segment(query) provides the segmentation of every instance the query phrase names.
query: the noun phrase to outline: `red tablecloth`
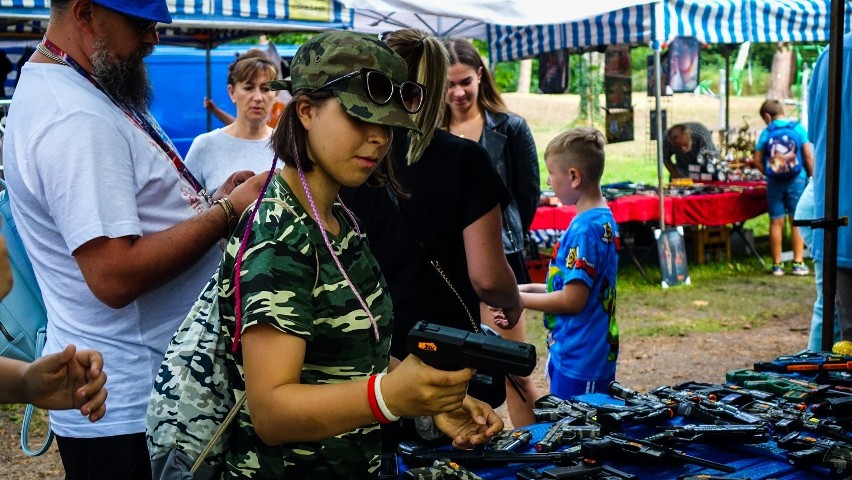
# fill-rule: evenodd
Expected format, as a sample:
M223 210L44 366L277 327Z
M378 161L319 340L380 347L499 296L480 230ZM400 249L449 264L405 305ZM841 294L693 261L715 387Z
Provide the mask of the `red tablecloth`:
M733 185L743 186L743 191L695 195L680 197L664 197L663 209L666 225L697 225L718 226L743 222L767 212L765 182L739 182ZM629 195L607 202L617 223L632 221L651 222L660 220L660 204L658 195ZM565 229L576 214L576 206L540 206L537 211L531 226L531 230L546 229Z

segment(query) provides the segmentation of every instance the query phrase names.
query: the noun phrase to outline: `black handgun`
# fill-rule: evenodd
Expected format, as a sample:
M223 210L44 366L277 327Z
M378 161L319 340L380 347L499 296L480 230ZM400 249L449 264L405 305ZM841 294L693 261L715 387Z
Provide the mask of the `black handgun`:
M852 443L822 438L816 438L797 432L792 432L777 440L778 447L787 450L787 462L798 468L805 468L812 465L821 465L828 468L834 473L844 475L852 469Z
M459 370L466 367L496 371L522 376L527 376L534 370L537 358L534 345L505 339L498 336L482 334L426 322L420 320L410 331L407 338L407 347L410 352L418 356L424 363L441 370Z

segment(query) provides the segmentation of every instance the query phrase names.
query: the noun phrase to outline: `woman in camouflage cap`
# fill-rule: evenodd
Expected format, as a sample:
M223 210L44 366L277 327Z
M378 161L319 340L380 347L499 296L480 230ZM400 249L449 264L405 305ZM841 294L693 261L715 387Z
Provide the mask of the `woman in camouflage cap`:
M428 367L412 355L387 374L392 326L392 306L382 274L354 217L336 199L340 187L387 183L399 191L387 159L394 127L418 130L411 116L419 110L426 92L421 85L408 81L405 62L385 45L372 37L349 32L326 32L305 43L294 56L289 87L294 95L272 137L273 148L286 166L272 178L254 214L245 216L229 243L219 275L217 292L222 321L233 354L228 360L233 389L246 393L247 400L232 431L225 478L368 478L379 468L380 422L394 421L399 416L436 415L436 424L462 447L486 441L504 426L496 414L465 395L473 370L445 372ZM241 272L237 292L232 283L235 271ZM250 222L242 252L240 234Z

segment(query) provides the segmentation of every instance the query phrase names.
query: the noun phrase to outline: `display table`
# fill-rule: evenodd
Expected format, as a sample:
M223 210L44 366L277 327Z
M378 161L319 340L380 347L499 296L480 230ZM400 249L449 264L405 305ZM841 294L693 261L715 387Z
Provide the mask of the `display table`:
M663 208L665 224L670 226L691 225L719 226L740 223L767 212L766 188L764 182L733 182L706 185L739 186L742 190L717 193L664 197ZM625 195L608 202L610 208L617 223L624 223L633 221L644 222L660 222L660 204L658 195L654 194ZM537 210L531 226L531 230L565 230L576 214L576 206L540 206Z
M731 232L739 235L751 253L765 266L765 261L743 234L741 223L768 212L765 182L709 182L701 185L726 189L721 192L663 197L663 209L665 224L669 226L692 225L706 227L715 227L733 225ZM652 228L658 227L660 216L660 204L659 195L649 192L622 196L608 202L616 223L638 222L644 224L652 224ZM551 247L576 215L576 206L539 206L530 228L532 238L541 248ZM623 243L630 258L643 276L648 277L629 245Z
M696 465L659 462L660 464L641 464L636 461L607 460L602 463L634 475L639 479L675 479L682 475L710 475L718 477L758 480L810 480L829 478L827 469L820 467L805 469L795 468L786 462L786 452L771 441L762 444L752 445L711 446L693 443L677 445L676 449L692 456L725 464L737 469L735 473L727 473ZM553 468L545 464L520 464L516 463L503 466L472 468L468 469L485 479L502 480L515 480L517 471L529 465L539 470ZM634 423L624 428L624 435L640 439L656 433L654 426ZM528 448L519 451L523 453L534 453L533 445L544 437L551 424L542 423L527 427L533 436ZM614 404L624 405L621 400L602 394L587 394L576 399L593 405ZM684 417L675 417L659 425L687 425ZM407 466L401 461L401 470L406 470Z

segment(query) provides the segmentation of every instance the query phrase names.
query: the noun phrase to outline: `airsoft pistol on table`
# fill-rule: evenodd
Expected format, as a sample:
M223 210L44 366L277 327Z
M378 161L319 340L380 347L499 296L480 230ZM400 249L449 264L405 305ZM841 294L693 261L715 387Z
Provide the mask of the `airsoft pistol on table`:
M545 463L561 466L570 466L582 461L599 461L615 459L629 459L644 463L657 464L672 462L697 465L725 472L735 472L734 468L724 464L692 456L669 447L644 440L636 439L617 433L612 433L599 438L586 439L568 449L554 452L538 453L519 453L481 449L469 450L432 450L415 443L404 441L399 444L398 450L406 464L414 466L425 466L433 464L435 460L447 459L467 467L474 467L492 465L503 465L513 463Z
M798 468L802 468L814 465L820 465L828 468L835 474L843 475L852 472L852 443L822 438L818 439L798 432L792 432L777 440L778 447L787 450L787 462Z
M490 439L486 448L490 448L499 451L516 451L521 448L527 446L532 438L532 433L530 430L522 429L516 429L512 430L504 430L499 433Z
M522 376L527 376L534 370L537 360L535 346L531 344L504 339L498 336L483 334L421 321L416 323L409 333L407 339L407 350L416 355L426 364L441 370L459 370L466 367L477 369L484 369Z

